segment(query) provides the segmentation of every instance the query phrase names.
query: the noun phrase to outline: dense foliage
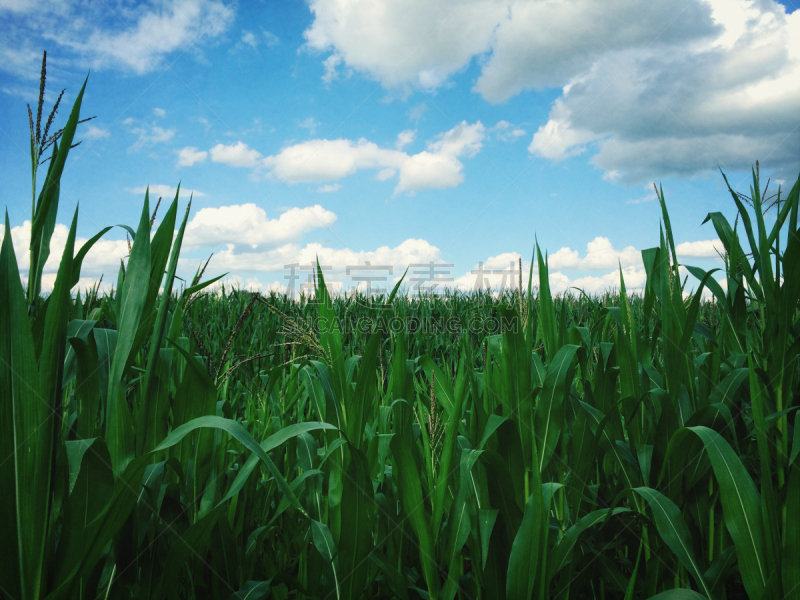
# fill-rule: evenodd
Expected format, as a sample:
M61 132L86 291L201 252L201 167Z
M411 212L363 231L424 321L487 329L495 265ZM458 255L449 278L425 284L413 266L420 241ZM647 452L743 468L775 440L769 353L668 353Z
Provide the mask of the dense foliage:
M53 290L46 298L38 292L58 204L61 174L79 119L82 90L54 151L34 210L28 291L23 290L7 218L0 259L0 596L14 600L42 598L488 598L800 598L800 441L798 363L800 352L800 233L797 222L800 179L767 216L756 171L748 199L730 191L739 213L734 227L718 212L707 218L725 247L723 285L703 270L687 267L701 284L684 290L662 191L664 227L657 246L641 252L648 279L642 295L628 297L622 276L617 295L551 297L546 259L537 248L538 286L499 295L450 293L438 296L330 297L319 269L314 300L227 290L209 295L199 276L174 293L177 261L189 208L179 223L177 195L154 232L147 195L126 266L120 269L115 294L73 294L83 258L97 237L75 249L76 211Z

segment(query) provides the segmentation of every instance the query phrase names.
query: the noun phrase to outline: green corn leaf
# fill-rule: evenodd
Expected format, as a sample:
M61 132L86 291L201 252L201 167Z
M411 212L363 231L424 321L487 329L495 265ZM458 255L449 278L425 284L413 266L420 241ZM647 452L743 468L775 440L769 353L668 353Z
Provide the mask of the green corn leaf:
M140 413L137 425L137 449L140 454L146 449L147 434L148 428L156 427L156 422L150 423L151 413L149 407L154 389L156 367L166 326L169 306L172 298L172 290L184 233L191 207L191 199L185 211L184 217L175 239L163 292L151 338L144 381L142 385L142 402L139 408ZM175 221L180 185L174 200L153 240L154 248L154 262L152 269L151 288L147 294L157 293L161 279L154 275L164 270L160 258L169 251L169 244L172 240L172 231ZM162 233L169 231L169 238ZM157 410L152 414L160 414ZM166 257L162 260L166 264Z
M154 597L158 600L165 598L175 598L178 592L179 576L183 570L188 558L193 555L202 558L200 552L205 546L217 521L222 514L224 507L220 505L194 523L178 537L166 557L162 577Z
M6 541L5 556L0 565L3 587L18 598L37 597L41 592L48 508L49 472L41 468L50 465L50 441L37 434L42 423L52 421L53 413L39 393L39 379L32 332L11 238L9 221L6 213L4 235L0 252L0 318L0 431L0 445L3 461L0 465L0 531Z
M726 576L728 575L731 568L736 562L736 554L734 546L729 546L719 554L704 575L705 580L707 581L713 595L719 596Z
M728 443L716 431L700 426L680 429L670 441L667 453L667 458L678 448L688 433L693 433L699 437L703 443L710 460L720 488L720 495L725 523L736 547L743 584L751 597L760 597L766 587L769 574L766 558L766 550L760 510L761 506L760 496L747 471Z
M109 226L104 228L83 244L80 249L75 255L72 265L72 271L70 288L74 287L78 282L80 278L80 274L83 260L87 254L98 240L113 228Z
M800 465L794 463L789 470L786 497L786 507L787 507L781 570L783 589L786 600L800 600L800 513L797 509L800 504ZM796 416L795 425L797 432L797 418Z
M543 524L546 508L544 504L542 494L534 490L527 501L523 519L514 539L509 558L506 592L507 598L531 598L533 592L537 574L540 570L539 558L540 550L546 543L546 538L544 534Z
M341 571L341 599L356 600L362 597L367 581L369 566L368 556L373 547L372 539L374 503L372 482L369 475L366 457L355 448L351 448L350 459L343 487L342 500L341 535L339 541L339 564Z
M539 277L539 322L538 324L544 344L545 354L548 361L552 361L556 351L556 324L555 311L550 291L547 261L543 258L537 241L536 249Z
M263 600L268 597L271 591L271 580L263 581L251 581L246 582L243 588L231 595L228 600Z
M202 416L182 425L171 432L153 451L154 453L171 447L179 443L186 435L198 429L207 428L219 429L228 433L259 458L265 465L275 479L283 494L287 497L291 504L301 512L305 514L304 510L283 476L278 470L275 465L262 448L254 439L241 423L215 416Z
M630 512L629 508L617 507L612 509L601 509L590 512L565 531L563 536L553 549L548 559L548 573L549 579L553 579L555 575L571 561L572 551L580 536L583 532L597 524L605 521L612 516Z
M338 579L335 559L338 553L334 541L328 528L325 524L315 520L311 520L311 529L313 542L317 550L326 562L330 562L336 581L336 594L338 599L341 593Z
M376 550L370 553L369 557L382 572L392 593L402 600L409 600L408 590L405 578L387 558Z
M69 497L66 499L63 511L63 522L55 565L55 585L63 584L69 575L77 566L84 551L84 536L90 523L96 515L100 514L113 497L114 491L114 481L110 457L105 443L101 438L65 442L70 471Z
M93 438L100 434L99 420L100 420L101 391L100 383L98 358L96 346L93 337L89 342L77 337L68 339L76 356L77 368L76 389L77 411L77 426L79 438L86 439Z
M580 347L575 345L566 345L558 351L548 367L543 388L540 394L535 413L535 437L540 447L539 452L539 469L541 473L546 468L554 452L563 427L565 397L569 390L574 372L572 368L573 360Z
M134 240L122 290L117 290L122 299L119 313L118 336L109 378L106 425L106 439L112 459L115 473L120 474L135 454L133 422L125 391L124 370L134 344L149 286L150 266L149 203L146 195L136 238Z
M434 600L438 599L439 587L438 568L435 561L435 551L431 525L426 513L421 484L415 461L412 455L410 437L397 435L392 438L391 447L397 472L396 478L400 491L404 512L416 535L420 549L420 558L430 598Z
M640 487L632 489L645 499L650 507L659 533L662 539L678 558L680 562L694 578L695 582L709 600L712 600L712 594L702 574L701 566L694 554L690 534L679 509L671 500L659 492L649 487Z
M362 438L364 434L364 428L369 414L372 410L372 404L376 394L377 382L375 375L378 353L380 349L380 332L375 332L370 337L361 366L355 390L351 397L352 403L347 409L348 418L347 427L349 439L358 449L362 449Z

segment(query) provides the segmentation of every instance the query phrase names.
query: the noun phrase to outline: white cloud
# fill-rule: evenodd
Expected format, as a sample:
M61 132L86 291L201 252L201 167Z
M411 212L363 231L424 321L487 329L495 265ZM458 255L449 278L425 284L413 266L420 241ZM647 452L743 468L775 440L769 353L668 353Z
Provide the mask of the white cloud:
M257 48L258 44L257 38L256 38L255 34L247 30L243 30L241 40L243 43L248 45L255 49Z
M416 137L416 130L403 130L397 137L395 144L395 149L402 150L406 146L413 142Z
M619 266L610 264L609 251L605 244L597 241L606 239L599 237L587 246L587 254L582 260L575 251L573 258L570 251L569 261L553 260L556 255L551 255L549 263L549 283L552 294L562 294L573 288L579 288L589 294L595 294L610 290L619 289L620 279ZM519 254L515 252L508 252L487 259L477 264L449 285L464 291L471 291L480 288L496 292L504 290L519 289ZM646 273L639 260L637 264L622 265L626 288L629 292L641 290L646 282ZM583 271L594 268L611 271L601 276L589 275L569 276L571 271ZM522 286L527 289L530 270L530 262L522 260ZM538 265L534 263L532 288L538 288Z
M309 116L300 122L298 125L300 127L308 130L311 135L315 134L316 130L320 123L315 120L314 118Z
M566 247L549 256L548 264L550 289L553 294L561 294L577 287L588 294L596 294L620 289L620 267L628 293L642 293L646 282L646 274L639 250L631 246L617 251L606 237L599 236L587 244L585 256ZM494 291L505 289L518 289L518 266L519 254L514 251L487 258L448 285L466 291L488 287ZM721 248L721 243L716 239L696 242L686 242L678 245L676 249L678 255L702 258L716 257L715 248ZM523 260L522 277L523 287L527 287L530 262ZM686 290L694 289L700 283L690 275ZM538 265L534 263L533 287L538 288ZM586 271L608 271L602 275L586 274ZM681 277L688 275L688 271L681 266ZM710 296L706 288L703 295Z
M163 108L155 107L154 109L153 107L153 112L156 117L164 117L166 116L166 112Z
M617 269L602 276L589 276L579 277L573 280L568 280L568 282L559 282L552 291L559 293L566 291L568 287L581 289L588 294L598 294L607 291L620 289L620 274ZM646 282L646 271L642 268L637 268L633 266L622 268L627 293L637 292L642 290Z
M648 184L645 187L645 195L637 198L631 199L625 201L626 204L642 204L652 202L657 200L658 198L652 186ZM606 178L610 178L613 182L613 179L618 177L618 174L614 173L608 173Z
M756 156L779 178L793 176L800 150L800 136L792 135L800 109L800 9L788 14L786 7L773 0L668 0L643 4L637 0L565 0L561 2L494 0L363 0L356 3L337 0L310 0L314 21L304 34L309 48L331 53L345 65L380 81L389 91L434 90L477 57L480 72L473 89L489 102L502 102L529 89L562 88L561 96L553 103L549 120L535 131L528 150L534 155L557 160L587 152L609 180L633 184L667 176L694 177L717 169L747 170ZM422 117L416 109L412 119Z
M278 178L293 182L313 182L336 181L363 169L379 169L378 180L388 179L398 173L399 177L395 192L445 188L459 185L463 180L461 157L473 157L481 148L486 129L479 121L474 124L463 123L440 135L434 140L427 144L427 150L411 155L396 149L381 148L376 144L363 139L356 141L343 139L333 140L312 140L284 148L276 155L266 157L262 163Z
M449 286L464 291L475 291L479 289L490 289L494 291L513 289L517 289L519 285L519 279L518 262L521 255L515 252L507 252L487 259L473 266L471 270L454 280ZM527 286L529 267L523 260L523 286Z
M717 239L713 240L706 240L691 242L684 242L677 245L675 249L678 256L698 258L717 258L725 253L724 246L720 240Z
M548 123L535 134L530 151L543 157L560 158L581 151L588 142L596 143L596 152L590 162L605 171L609 180L633 183L669 176L692 177L721 167L725 170L747 170L757 156L779 175L795 168L800 151L800 138L786 134L794 128L800 107L800 10L788 15L783 7L773 2L750 3L713 1L697 5L708 13L700 21L710 23L709 35L699 35L682 45L642 47L630 46L595 56L590 66L575 70L560 99L554 104ZM559 132L560 145L552 133Z
M328 227L336 221L337 216L319 205L302 208L292 208L284 212L276 219L269 219L263 209L252 203L214 208L204 208L197 212L187 225L184 244L188 248L192 247L242 244L255 248L264 244L275 245L299 238L302 234L317 228ZM251 264L239 270L253 270L256 264Z
M283 149L277 155L265 157L264 163L280 179L292 181L334 181L355 173L358 169L379 167L391 163L399 163L404 154L394 150L382 149L375 144L362 139L355 142L344 139L336 140L312 140L296 144Z
M338 78L337 68L342 61L342 57L337 54L332 54L322 62L325 70L325 71L322 77L323 82L328 85L334 80Z
M272 47L277 46L280 42L280 38L272 32L262 29L262 37L264 38L264 42L267 47Z
M254 50L257 50L260 45L271 47L277 46L280 42L279 37L269 31L262 29L260 34L247 30L242 30L240 42L235 49L241 48L244 45L248 46Z
M252 168L258 165L262 155L239 140L236 144L229 145L219 144L210 149L210 155L213 162L221 163L235 167L247 167Z
M178 188L163 184L149 185L149 190L151 200L160 196L168 198L174 198ZM196 197L204 197L206 194L197 190L188 189L181 187L181 197L188 197L192 195ZM147 191L148 186L140 186L127 190L132 193L143 194Z
M172 139L176 133L176 129L165 129L154 125L148 126L130 128L130 132L137 136L137 140L128 150L134 152L138 151L145 147L166 142ZM127 124L131 124L130 120Z
M419 122L423 117L428 108L426 103L421 103L410 109L408 113L408 117L410 121Z
M585 256L581 257L577 251L572 250L568 247L563 247L549 256L548 261L549 268L553 270L571 269L582 270L590 270L613 269L620 265L624 268L642 266L640 251L631 246L618 250L614 248L610 240L606 237L598 236L587 244Z
M197 147L190 146L189 147L185 147L178 151L178 161L177 166L191 166L197 163L205 161L209 153L205 151L198 151Z
M320 186L317 191L321 193L331 193L336 192L340 190L342 186L338 183L334 184L328 184Z
M660 52L670 51L676 46L682 46L712 34L714 29L707 6L701 2L683 2L671 0L643 5L636 0L615 0L601 4L588 0L571 0L558 3L524 2L511 4L507 13L498 23L491 55L475 85L475 90L492 102L503 101L526 89L564 86L579 74L587 72L599 57L632 47L656 46ZM535 30L537 35L529 34Z
M142 74L167 66L172 54L191 48L196 56L201 57L204 49L229 28L235 17L235 6L226 6L221 0L165 0L161 2L122 2L118 0L98 3L76 2L72 0L13 0L13 6L6 2L0 4L0 15L10 8L17 14L11 19L3 18L3 39L0 43L0 69L26 79L38 79L38 67L41 62L41 48L46 46L62 65L82 70L115 69ZM24 6L24 10L14 10L14 6Z
M494 29L507 10L504 3L491 0L475 0L464 2L453 0L430 2L423 0L369 0L356 3L330 0L312 0L309 5L314 17L311 27L304 32L308 47L321 51L333 50L347 65L383 82L386 87L393 88L411 85L425 89L432 89L443 83L450 74L467 66L472 57L488 50Z
M97 139L106 138L110 135L107 129L102 128L90 123L86 127L84 130L80 132L79 137L96 140Z
M384 181L394 177L396 174L396 169L389 167L382 169L376 174L375 179L379 181Z
M489 132L493 133L498 140L506 142L513 141L526 134L526 130L514 126L507 121L501 120L493 127L488 130Z
M286 266L298 263L306 267L315 264L318 256L321 265L330 266L324 272L328 282L327 273L344 274L348 266L364 266L367 261L376 268L374 274L391 278L401 276L406 267L412 264L424 264L439 260L440 250L423 239L408 239L394 247L383 246L373 250L365 251L346 248L336 249L327 247L317 243L310 243L303 246L291 242L272 249L255 251L239 251L231 245L224 250L214 254L211 263L217 272L289 272ZM386 271L377 269L381 266L392 266L393 273L390 277ZM301 271L296 272L303 278L309 273L308 268L305 273Z
M94 19L88 19L76 9L69 28L61 28L58 38L53 38L57 43L70 48L86 58L94 68L120 68L143 74L153 70L160 66L167 55L177 50L188 47L196 42L215 38L223 33L234 20L234 11L217 0L172 0L156 7L141 7L133 12L135 24L122 26L118 30L96 27Z

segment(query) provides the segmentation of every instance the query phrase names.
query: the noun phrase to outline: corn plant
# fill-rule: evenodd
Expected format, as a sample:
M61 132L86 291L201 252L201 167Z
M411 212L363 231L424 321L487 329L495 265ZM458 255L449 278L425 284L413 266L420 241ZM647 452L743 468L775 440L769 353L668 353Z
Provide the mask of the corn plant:
M642 293L629 294L621 271L618 292L595 296L550 293L548 255L535 244L526 289L473 293L405 294L400 281L391 293L370 297L331 296L318 264L314 294L297 300L224 287L210 294L203 266L178 290L176 270L191 201L179 223L179 191L155 229L147 193L138 225L126 229L132 243L112 293L74 292L83 258L107 228L76 250L76 210L52 293L41 295L41 276L55 221L64 165L79 123L82 90L58 139L34 211L31 271L24 291L7 221L0 256L0 433L0 536L7 541L0 564L0 594L5 598L275 598L581 599L800 598L800 429L798 421L800 334L800 234L797 223L800 181L771 203L755 168L749 197L730 190L737 216L733 226L720 212L707 217L724 247L722 270L708 271L679 263L664 192L657 188L663 219L657 245L641 252L647 279ZM475 316L500 324L495 332L468 329ZM414 322L459 323L460 327L420 331ZM42 143L33 135L32 158L37 169ZM400 329L386 327L388 317L406 321ZM683 268L699 281L687 290ZM350 322L368 322L367 330L345 327Z

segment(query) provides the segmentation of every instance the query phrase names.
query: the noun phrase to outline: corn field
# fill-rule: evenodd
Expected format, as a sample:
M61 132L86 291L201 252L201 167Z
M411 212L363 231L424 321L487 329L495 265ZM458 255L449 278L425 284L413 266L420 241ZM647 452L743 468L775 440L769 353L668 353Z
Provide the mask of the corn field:
M738 212L734 226L719 212L706 218L724 246L724 267L716 272L683 265L700 283L691 291L681 279L664 193L659 191L664 224L656 245L641 252L648 279L642 293L628 295L621 272L618 293L595 297L550 294L547 256L535 247L539 284L497 295L456 293L408 297L399 283L389 296L332 297L318 267L314 298L231 290L208 293L215 278L176 284L176 268L191 201L180 216L177 194L156 228L147 194L126 265L121 266L113 294L76 292L83 258L108 227L78 249L75 213L52 293L41 294L41 279L57 214L62 172L80 120L81 89L65 127L51 143L52 155L38 195L35 179L44 139L32 129L33 214L28 283L23 287L6 217L0 265L0 596L11 600L137 598L294 599L421 598L433 600L511 599L800 599L800 363L800 232L797 226L800 178L769 214L756 170L748 197L728 189ZM500 326L476 330L467 324L474 319ZM455 325L431 330L413 324L446 323Z

